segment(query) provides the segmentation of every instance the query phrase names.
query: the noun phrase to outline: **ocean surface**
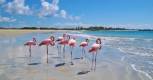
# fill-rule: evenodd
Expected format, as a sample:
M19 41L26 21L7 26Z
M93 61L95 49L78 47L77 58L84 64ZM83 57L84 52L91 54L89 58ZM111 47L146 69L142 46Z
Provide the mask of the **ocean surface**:
M115 60L119 60L124 62L131 66L133 69L134 70L145 75L146 76L151 80L153 80L153 31L84 31L83 33L90 35L101 37L106 39L102 42L104 42L104 47L107 48L109 48L110 52L101 52L104 56L109 56L106 58L109 58ZM113 51L113 50L117 50L118 52L114 54ZM107 49L106 49L106 51L109 50ZM112 54L111 52L112 50Z
M75 57L79 57L81 53L81 50L78 44L86 38L88 38L91 40L90 41L89 45L91 45L96 41L94 40L98 37L102 38L102 42L103 46L101 51L98 54L98 62L100 65L100 62L106 60L111 62L112 61L120 62L126 64L132 68L135 71L147 77L148 77L149 80L153 80L153 31L79 31L75 32L69 32L67 33L75 37L76 37L77 43L78 46L74 49L74 55ZM48 38L50 35L54 35L56 37L60 36L64 33L60 32L53 32L55 33L50 32L47 32L43 33L34 33L26 34L19 36L14 36L8 37L0 36L0 70L6 69L7 71L8 67L4 67L4 65L8 65L13 66L13 67L18 66L23 63L25 59L21 59L23 58L21 57L28 56L28 47L24 46L23 44L27 41L31 39L32 37L36 37L38 43L44 39ZM32 53L32 55L44 53L39 46L39 49L38 47L36 48L32 47L35 52L36 53ZM36 62L41 62L41 55L36 55L33 61ZM89 54L87 54L87 58L90 59L91 59L91 55ZM69 47L67 47L67 52L69 52ZM0 75L2 72L0 71ZM44 46L43 49L45 50ZM3 75L0 76L1 78ZM89 46L89 47L87 49L91 47Z

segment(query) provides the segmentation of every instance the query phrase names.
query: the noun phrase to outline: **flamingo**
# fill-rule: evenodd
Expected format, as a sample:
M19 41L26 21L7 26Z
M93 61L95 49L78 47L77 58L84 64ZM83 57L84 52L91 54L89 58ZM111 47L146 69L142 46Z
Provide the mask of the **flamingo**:
M96 44L95 42L89 50L89 52L92 52L92 63L91 70L93 70L93 68L95 72L96 68L96 59L98 51L101 49L101 43L102 43L100 38L97 38L96 40ZM94 65L93 66L93 64L94 64Z
M58 57L60 55L61 51L60 52L61 48L61 44L60 44L63 39L64 41L66 34L62 34L64 35L62 37L58 37L56 41L57 42L58 42L57 48L58 50Z
M80 43L80 47L82 47L82 54L81 59L83 59L83 56L86 56L85 51L85 47L88 46L89 40L90 39L84 39L86 40Z
M68 43L69 47L70 45L71 53L70 51L71 59L71 65L73 65L72 59L73 55L72 53L73 49L76 45L76 41L74 37L73 39L70 39ZM70 37L70 36L69 35L69 37Z
M35 46L36 44L36 38L33 38L33 40L28 41L23 45L28 46L29 46L29 53L30 53L29 57L31 57L31 46Z
M39 46L46 45L47 49L46 47L47 51L47 58L46 62L48 63L48 47L49 45L54 46L55 45L54 40L55 39L54 36L51 36L51 37L42 41L39 45Z
M65 34L63 34L63 38L60 40L58 44L61 45L63 45L63 58L65 58L65 46L68 45L69 37Z

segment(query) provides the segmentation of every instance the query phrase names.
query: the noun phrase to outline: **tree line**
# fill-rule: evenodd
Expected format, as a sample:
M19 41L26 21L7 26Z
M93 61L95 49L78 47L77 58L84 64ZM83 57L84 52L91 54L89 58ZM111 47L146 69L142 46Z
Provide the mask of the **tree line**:
M23 29L26 30L24 29L29 30L38 30L36 29L43 30L89 30L93 31L104 30L132 30L145 31L153 31L152 29L133 29L119 28L108 27L98 26L92 26L88 27L79 26L75 27L69 27L65 28L57 27L28 27L14 28L9 28L11 27L8 28L4 27L0 27L0 29L21 29L21 30Z

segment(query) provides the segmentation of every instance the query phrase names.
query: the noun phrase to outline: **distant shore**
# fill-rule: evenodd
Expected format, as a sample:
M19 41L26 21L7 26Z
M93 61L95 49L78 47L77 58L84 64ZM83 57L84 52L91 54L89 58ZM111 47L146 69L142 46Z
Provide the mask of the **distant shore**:
M0 36L8 37L12 36L16 36L30 33L35 33L40 32L38 33L45 32L70 32L75 31L73 32L84 31L149 31L147 30L71 30L67 29L69 30L65 29L56 29L58 30L50 29L0 29Z
M57 31L61 32L65 32L69 30L42 30L36 29L38 30L27 29L29 30L25 29L0 29L0 36L8 37L12 36L16 36L25 34L30 33L43 32L56 32L54 31L58 32Z

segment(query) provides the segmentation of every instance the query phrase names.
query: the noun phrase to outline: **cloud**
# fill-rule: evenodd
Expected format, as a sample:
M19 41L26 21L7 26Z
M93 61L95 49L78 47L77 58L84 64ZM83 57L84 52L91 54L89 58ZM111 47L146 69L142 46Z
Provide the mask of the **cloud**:
M61 10L60 12L60 16L63 18L66 18L67 16L67 12L65 10Z
M6 3L5 2L5 0L0 0L0 4Z
M69 13L65 10L64 9L60 9L59 2L59 0L52 0L52 2L50 2L46 0L40 0L41 4L41 7L38 12L34 12L38 10L31 10L33 9L28 6L30 5L26 5L25 2L27 0L13 0L10 2L8 2L5 4L4 5L6 12L14 14L25 15L34 15L34 13L38 15L36 16L42 17L46 17L50 16L54 17L61 18L74 21L75 20L79 20L80 18L79 16L75 16L68 14ZM1 3L7 2L4 0L0 0L0 4Z
M41 4L42 8L39 14L38 15L39 17L52 16L65 19L74 20L78 20L81 18L78 16L72 16L68 14L66 10L63 9L61 10L58 4L59 2L59 0L52 0L52 2L50 3L45 0L41 0Z
M85 27L96 26L93 24L91 24L79 22L66 22L62 23L58 22L58 23L53 24L54 26L65 27L72 27L81 26Z
M81 18L78 16L73 16L69 15L68 18L71 20L79 20Z
M6 11L10 13L14 13L22 15L27 15L32 14L32 12L27 4L26 6L25 4L25 0L13 0L12 2L8 2L5 6L6 7Z
M52 3L50 3L45 0L41 0L41 4L42 8L39 14L38 13L39 17L40 17L52 15L56 15L56 13L59 9L58 2L59 4L59 0L53 0Z
M17 20L12 18L6 17L4 17L0 16L0 22L15 22Z

